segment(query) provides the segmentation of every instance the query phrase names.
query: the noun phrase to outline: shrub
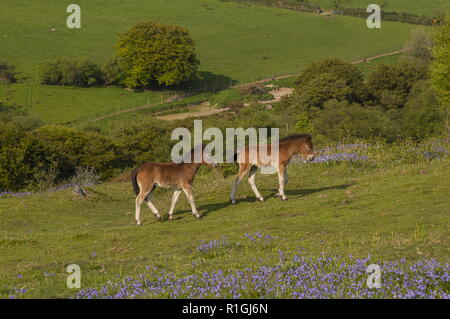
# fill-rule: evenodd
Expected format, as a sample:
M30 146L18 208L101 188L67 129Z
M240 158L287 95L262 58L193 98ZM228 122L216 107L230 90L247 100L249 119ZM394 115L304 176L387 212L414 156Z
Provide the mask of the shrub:
M42 155L41 159L55 164L58 172L58 180L64 180L69 178L75 174L77 167L89 167L94 169L99 173L101 178L104 179L111 177L114 173L116 169L126 167L129 163L119 146L112 142L109 138L94 132L81 132L70 128L59 126L45 126L33 131L33 137L40 143L42 150Z
M331 58L312 63L303 71L301 76L296 82L296 87L292 96L288 99L288 103L304 108L308 108L313 106L318 107L322 107L325 102L331 99L343 100L347 100L351 102L361 102L367 99L368 95L367 90L363 81L363 75L354 65L345 62L339 59Z
M130 159L128 166L132 166L139 165L148 161L154 161L167 162L170 158L171 148L175 141L172 143L167 143L170 139L171 131L167 125L157 120L147 120L130 125L124 125L117 128L113 134L115 139L120 146L126 157Z
M98 65L88 59L82 58L73 59L73 60L65 58L60 58L53 61L45 62L40 65L39 72L39 76L41 84L58 85L67 85L84 87L101 85L103 82L103 75Z
M17 81L15 77L16 73L15 71L15 67L13 65L9 65L5 62L0 62L0 83L14 83Z
M368 75L367 82L367 86L370 92L374 95L377 100L385 109L398 108L402 108L413 85L419 81L427 78L428 74L427 66L419 65L405 61L396 65L380 65L372 72Z
M28 185L34 174L46 164L37 163L37 159L40 154L36 141L28 136L23 128L13 123L5 123L0 126L0 191L13 191L18 190Z
M340 101L350 99L353 92L352 88L347 83L343 78L333 73L320 73L307 82L302 81L302 84L296 87L291 97L288 98L288 103L302 110L306 110L312 107L322 108L324 103L331 99L335 99Z
M123 81L125 76L124 73L124 67L123 65L117 57L115 57L108 59L102 66L103 79L105 84L106 85L121 85Z
M131 88L138 87L146 87L154 83L166 86L177 85L193 77L197 72L198 61L195 52L194 42L190 37L189 33L186 29L173 25L166 25L154 22L149 22L138 24L130 30L119 35L119 40L117 46L117 55L124 61L125 71L125 78L123 82L126 86Z
M405 53L406 55L420 60L426 62L432 61L432 50L433 42L431 38L425 30L421 29L414 29L411 33L410 39L406 43L404 47Z
M359 104L343 101L331 100L324 104L323 110L318 110L311 116L314 128L314 131L329 138L331 140L338 141L349 137L369 139L376 137L382 137L393 141L398 134L398 131L391 121L388 116L381 111L374 107L364 107Z
M435 90L431 85L430 81L424 81L416 84L411 91L411 95L406 104L404 109L403 122L403 132L405 136L420 139L440 134L442 132L444 117L444 112L439 106L439 102Z

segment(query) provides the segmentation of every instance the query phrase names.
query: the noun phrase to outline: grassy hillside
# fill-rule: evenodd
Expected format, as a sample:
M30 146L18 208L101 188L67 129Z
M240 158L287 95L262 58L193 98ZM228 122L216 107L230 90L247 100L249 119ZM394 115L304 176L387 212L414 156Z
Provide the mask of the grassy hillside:
M4 198L0 200L0 244L2 255L0 262L0 297L6 297L16 289L26 289L26 297L51 297L72 296L75 292L66 288L66 265L76 263L82 268L82 287L100 287L109 280L117 281L127 275L140 274L149 268L180 274L201 273L216 269L242 269L261 264L272 264L278 262L280 249L288 257L298 254L302 256L331 256L335 255L365 257L369 254L378 260L385 261L403 258L410 261L432 258L445 261L448 256L449 239L448 235L449 217L450 163L448 159L384 167L358 163L293 165L289 167L290 181L287 187L288 201L283 202L273 197L277 184L275 176L259 175L257 184L267 202L256 202L247 182L243 183L238 193L238 203L234 206L230 205L228 195L233 177L223 179L217 170L203 169L194 183L197 207L205 217L198 221L191 215L185 198L180 198L175 214L175 221L156 222L148 208L143 206L143 227L136 226L134 220L134 197L128 182L111 183L87 188L89 195L86 199L77 198L69 191L45 193L19 198ZM233 245L207 254L198 253L198 248L202 241L219 240L225 235ZM171 196L171 192L158 190L154 196L154 201L165 219ZM243 234L259 232L274 237L268 244L259 245L248 240Z
M393 12L400 12L411 13L419 15L426 15L431 16L447 12L450 8L450 3L446 0L391 0L387 1L380 1L379 4L384 11ZM375 2L366 0L337 0L340 6L356 8L366 8L370 4ZM326 9L333 9L334 7L335 0L312 0L308 2L317 4Z
M114 89L102 89L55 88L36 85L37 69L40 62L58 57L89 57L101 63L113 54L118 33L128 29L138 22L152 20L180 25L189 29L196 43L198 55L201 62L200 70L205 82L210 85L248 82L277 75L296 73L309 62L331 56L352 60L400 49L414 25L386 22L380 30L369 30L361 19L349 17L337 16L330 19L317 15L265 7L203 0L186 1L178 0L170 1L154 0L150 3L143 0L133 0L125 2L113 2L102 0L93 2L84 0L78 2L82 10L82 29L69 30L65 25L67 16L64 4L57 0L33 1L19 0L2 4L0 16L0 59L15 65L20 77L27 83L10 86L0 85L0 101L27 107L31 105L30 112L40 117L46 123L62 123L112 112L120 108L133 107L134 102L144 105L146 100L157 101L161 93L139 95Z

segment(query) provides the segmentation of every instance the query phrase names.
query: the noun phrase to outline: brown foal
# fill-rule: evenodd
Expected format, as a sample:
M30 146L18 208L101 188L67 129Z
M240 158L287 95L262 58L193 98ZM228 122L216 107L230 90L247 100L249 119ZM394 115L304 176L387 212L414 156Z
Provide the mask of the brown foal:
M237 161L239 164L239 173L233 185L230 196L232 204L236 204L235 196L238 187L246 173L249 172L248 182L259 201L265 201L256 186L255 181L256 174L258 167L264 167L275 166L277 170L279 179L279 189L276 195L285 200L287 199L284 192L284 188L288 181L286 166L294 155L301 154L305 159L310 161L314 159L314 153L312 139L311 135L303 134L289 136L280 140L278 144L274 144L266 145L267 149L267 156L271 155L272 151L278 147L278 160L274 163L263 158L260 154L258 147L246 145L237 155Z
M158 219L162 218L158 210L151 201L151 193L155 190L157 186L165 188L170 188L174 189L171 205L169 211L169 219L173 220L173 212L177 201L182 190L183 190L190 204L194 216L198 218L201 217L196 208L192 192L192 183L197 172L201 165L216 166L211 157L204 149L204 145L193 148L187 156L190 158L189 162L175 163L159 163L149 162L144 164L138 168L134 169L131 173L131 180L134 191L136 195L136 205L135 218L138 225L142 225L140 208L144 200ZM198 151L202 151L201 163L194 163L194 153Z

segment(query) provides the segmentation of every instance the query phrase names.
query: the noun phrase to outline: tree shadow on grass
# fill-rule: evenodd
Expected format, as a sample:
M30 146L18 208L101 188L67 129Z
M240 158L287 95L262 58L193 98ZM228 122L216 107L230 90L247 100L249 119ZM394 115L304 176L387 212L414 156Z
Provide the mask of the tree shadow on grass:
M213 91L226 89L233 85L234 85L238 82L229 77L222 74L215 74L211 72L207 71L199 71L199 76L192 79L179 86L184 89L189 88L196 90L202 89L209 90L213 90Z
M355 185L355 183L348 184L344 184L332 186L306 189L290 190L285 189L285 193L288 199L298 198L316 193L334 189L338 190L345 189L351 186ZM204 217L213 212L227 207L232 206L231 201L227 200L229 201L218 203L206 204L197 206L199 213ZM235 206L239 205L239 203L246 202L253 202L263 204L256 199L253 194L248 197L237 200ZM174 212L174 220L185 218L182 216L177 217L176 215L183 215L187 213L192 214L191 210L180 210ZM275 193L279 190L275 189L258 189L261 191L271 191L271 194L265 196L265 200L272 198L276 198Z

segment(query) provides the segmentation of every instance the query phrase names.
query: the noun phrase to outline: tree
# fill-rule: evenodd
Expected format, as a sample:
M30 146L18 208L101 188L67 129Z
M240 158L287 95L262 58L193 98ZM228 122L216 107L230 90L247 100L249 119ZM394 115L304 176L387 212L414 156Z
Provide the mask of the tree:
M117 46L117 55L123 60L124 64L125 78L123 82L127 87L145 87L156 82L157 84L167 86L176 85L191 78L196 74L199 63L195 53L194 41L190 38L189 33L186 29L173 25L166 25L154 22L148 22L138 24L130 30L119 35L119 40Z
M402 131L405 137L412 137L417 139L421 139L438 134L442 132L443 116L442 108L440 108L436 93L429 80L427 81L422 81L416 84L411 91L410 96L403 110Z
M411 34L409 41L405 43L404 49L406 55L427 63L431 61L433 57L432 52L433 41L429 35L425 30L421 29L414 29Z
M388 140L394 140L398 133L396 127L385 113L374 107L364 107L359 104L345 101L330 100L324 104L324 108L313 113L312 119L314 130L317 135L325 136L334 140L339 141L346 138L352 137L368 139L376 137L386 138Z
M436 28L434 35L435 44L433 51L434 61L431 70L431 77L434 88L437 92L440 103L446 115L445 121L448 134L450 135L450 126L449 122L450 112L450 43L450 15L447 15L444 24Z
M407 61L394 65L380 65L372 72L368 75L367 82L367 86L370 92L375 96L378 101L385 109L402 108L413 85L419 81L427 78L428 74L427 66L419 65Z
M363 102L367 97L367 92L363 81L364 79L363 75L357 67L340 59L333 58L329 58L317 62L311 63L302 73L299 79L297 80L298 90L301 90L317 78L322 76L325 74L331 74L345 84L351 91L348 93L346 98L351 102Z
M340 101L345 100L351 100L351 96L354 91L343 78L333 73L323 73L317 75L307 82L304 82L295 89L292 95L288 100L291 105L304 111L312 107L316 107L321 108L325 102L331 99L335 99Z

